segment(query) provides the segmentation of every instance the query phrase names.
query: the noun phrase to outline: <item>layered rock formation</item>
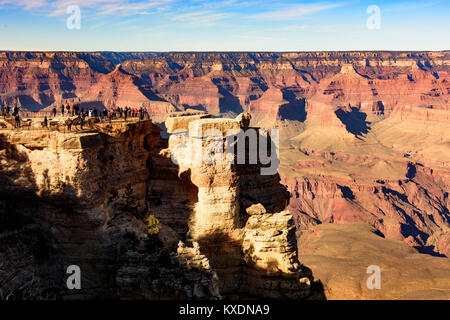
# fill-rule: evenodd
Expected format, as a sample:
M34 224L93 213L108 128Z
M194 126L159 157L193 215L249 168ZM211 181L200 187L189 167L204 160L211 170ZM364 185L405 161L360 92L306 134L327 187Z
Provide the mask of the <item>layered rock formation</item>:
M107 59L103 55L93 54L71 53L21 53L3 52L0 56L0 90L2 103L12 104L22 106L25 110L38 111L45 109L53 109L49 106L58 106L58 111L61 104L78 103L83 107L111 108L117 106L128 106L134 108L146 107L150 114L171 112L175 110L171 104L156 96L144 85L139 85L139 79L126 72L118 65L113 64L112 61L120 61L125 58L114 58L109 55Z
M325 224L317 226L308 232L303 232L299 240L299 253L300 259L311 267L315 275L321 279L328 299L333 300L381 300L448 300L450 296L450 265L448 258L436 257L420 254L415 250L406 246L400 242L381 238L374 233L374 229L363 223L343 224ZM367 271L370 266L378 266L380 271L380 288L371 290L366 284L373 271Z
M432 108L429 117L439 119L434 110L447 110L448 94L447 86L449 57L447 51L441 52L370 52L270 53L163 53L159 54L119 53L45 53L3 52L0 56L0 95L3 101L13 104L17 103L30 110L39 110L54 104L58 105L63 102L81 102L86 106L109 107L117 105L145 106L151 114L164 114L169 111L193 108L204 110L214 114L237 113L247 110L261 111L285 119L300 120L303 116L284 110L286 104L302 106L302 99L314 101L324 95L336 105L345 106L349 104L365 112L386 115L405 106ZM413 109L411 117L424 113L419 109Z
M296 218L300 228L322 223L337 223L366 222L376 228L380 234L390 239L400 240L426 253L448 255L449 209L448 199L449 175L448 159L450 155L448 147L449 139L445 133L450 129L448 122L448 101L445 93L434 101L440 106L426 107L415 104L412 92L395 98L397 105L382 104L360 95L371 90L369 83L379 81L366 79L350 65L344 65L339 74L325 82L324 91L316 95L307 102L307 117L302 127L295 127L290 123L279 126L284 133L281 154L282 165L281 173L293 197L290 207ZM415 91L419 86L412 82L410 89ZM402 87L397 81L390 90ZM382 90L377 90L377 100L381 95ZM416 98L423 102L428 98ZM385 93L392 97L393 93Z
M71 299L94 298L149 299L219 299L223 297L259 298L320 298L320 292L311 289L313 278L310 270L299 264L297 257L294 220L288 211L284 211L289 195L279 183L279 175L258 177L260 165L176 164L172 162L171 153L176 153L177 140L171 137L168 147L160 135L161 130L150 121L134 122L115 122L99 123L92 132L70 133L46 130L1 130L0 217L2 222L0 284L1 294L10 298L56 298ZM203 115L172 119L169 128L204 124L208 127L241 129L244 120L201 119ZM70 291L65 286L66 268L74 264L81 268L82 290ZM153 236L147 232L146 219L149 215L159 217L158 236ZM198 139L196 126L188 130L190 139ZM266 214L266 208L275 212Z
M244 228L240 221L234 222L233 212L245 213L242 208L255 204L252 200L257 198L267 212L282 212L285 207L272 208L274 194L278 192L276 179L259 175L249 167L244 170L218 166L206 172L196 167L174 165L171 159L187 136L189 123L212 115L229 116L250 110L252 114L252 126L280 129L280 176L292 197L288 207L299 230L314 229L317 224L349 224L363 222L372 226L380 236L406 244L430 255L449 255L450 242L449 198L450 178L449 157L449 51L436 52L320 52L286 53L163 53L159 54L81 53L20 53L8 52L0 54L0 101L40 110L53 104L79 102L84 106L110 107L115 105L146 106L153 119L163 124L169 114L196 116L177 120L169 118L163 127L170 133L170 147L166 146L147 159L151 179L147 184L147 201L164 224L161 228L164 246L176 250L178 240L187 241L186 248L192 248L189 219L197 207L221 211L214 204L216 191L228 197L221 205L231 211L230 221ZM223 177L231 187L213 190ZM36 140L30 145L35 151L46 146ZM13 128L13 123L0 123L0 127ZM217 172L222 178L210 177ZM243 248L244 243L236 244L236 248Z
M219 162L217 158L209 164L200 155L211 148L227 153L227 133L242 129L243 121L231 119L209 119L202 116L189 116L181 118L168 118L166 126L171 134L168 147L152 160L161 179L151 178L149 184L149 197L155 201L152 211L161 221L177 232L180 240L199 245L199 251L208 257L211 267L218 272L221 294L234 297L287 298L294 299L308 297L311 293L312 275L310 270L300 265L297 259L294 221L290 213L284 210L288 202L289 194L279 183L278 173L266 176L260 174L261 164L237 164L234 152L230 155L234 158L228 163ZM216 129L220 136L211 136L207 134ZM180 198L174 200L175 191ZM197 150L196 145L202 146Z
M145 218L148 214L146 196L149 173L147 162L150 154L161 147L160 129L149 121L134 123L99 124L95 133L66 133L44 130L19 131L1 130L0 169L1 262L0 283L2 298L16 299L119 298L147 299L176 298L219 298L216 275L210 270L185 270L179 260L183 255L169 254L158 239L147 234ZM66 268L72 264L81 268L81 290L68 290L66 286Z

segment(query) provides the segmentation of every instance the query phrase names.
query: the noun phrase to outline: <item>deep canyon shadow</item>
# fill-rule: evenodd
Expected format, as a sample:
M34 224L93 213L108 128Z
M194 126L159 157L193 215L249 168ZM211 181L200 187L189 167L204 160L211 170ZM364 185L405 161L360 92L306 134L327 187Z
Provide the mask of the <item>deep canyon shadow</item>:
M370 122L366 121L367 117L367 114L359 111L358 108L351 107L351 111L346 111L342 109L335 110L336 115L346 127L349 132L353 134L359 139L361 139L361 136L368 133L371 129L369 126Z

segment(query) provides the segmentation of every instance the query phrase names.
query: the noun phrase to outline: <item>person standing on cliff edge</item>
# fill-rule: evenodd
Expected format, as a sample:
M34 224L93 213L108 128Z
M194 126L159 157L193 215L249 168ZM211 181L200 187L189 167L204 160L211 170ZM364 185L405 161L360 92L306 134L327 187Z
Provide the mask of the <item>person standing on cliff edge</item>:
M82 113L79 117L80 121L79 119L80 123L80 130L83 130L84 120L84 114Z
M15 117L15 126L16 128L20 128L20 117L18 113L17 113Z
M71 128L73 123L71 119L69 117L66 121L67 129L68 127L68 132L71 132Z

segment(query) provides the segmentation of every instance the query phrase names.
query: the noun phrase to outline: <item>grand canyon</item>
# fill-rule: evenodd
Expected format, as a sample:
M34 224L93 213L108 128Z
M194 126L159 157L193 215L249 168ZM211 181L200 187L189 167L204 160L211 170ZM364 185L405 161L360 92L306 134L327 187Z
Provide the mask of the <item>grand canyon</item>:
M22 125L19 129L8 116L0 117L0 299L227 299L450 299L450 108L450 51L236 52L30 52L4 51L0 53L0 105L19 106ZM197 127L206 126L224 132L228 129L279 130L279 171L269 175L260 175L261 164L175 164L172 158L180 156L180 132L191 142L199 139ZM84 109L111 110L118 107L145 108L150 120L135 119L94 122L90 128L66 130L66 116L51 114L54 107L77 104ZM73 291L66 289L66 267L77 264L82 269L82 289ZM374 265L381 267L381 290L371 290L366 284L368 267ZM148 217L158 220L157 235L148 234ZM40 125L45 115L51 126Z

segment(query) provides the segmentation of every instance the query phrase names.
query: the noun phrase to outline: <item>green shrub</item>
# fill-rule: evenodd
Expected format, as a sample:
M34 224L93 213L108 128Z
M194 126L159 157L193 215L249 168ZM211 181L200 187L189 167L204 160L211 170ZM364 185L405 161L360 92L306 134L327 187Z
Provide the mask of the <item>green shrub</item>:
M157 235L159 232L159 220L152 214L150 214L147 219L147 230L149 235Z

